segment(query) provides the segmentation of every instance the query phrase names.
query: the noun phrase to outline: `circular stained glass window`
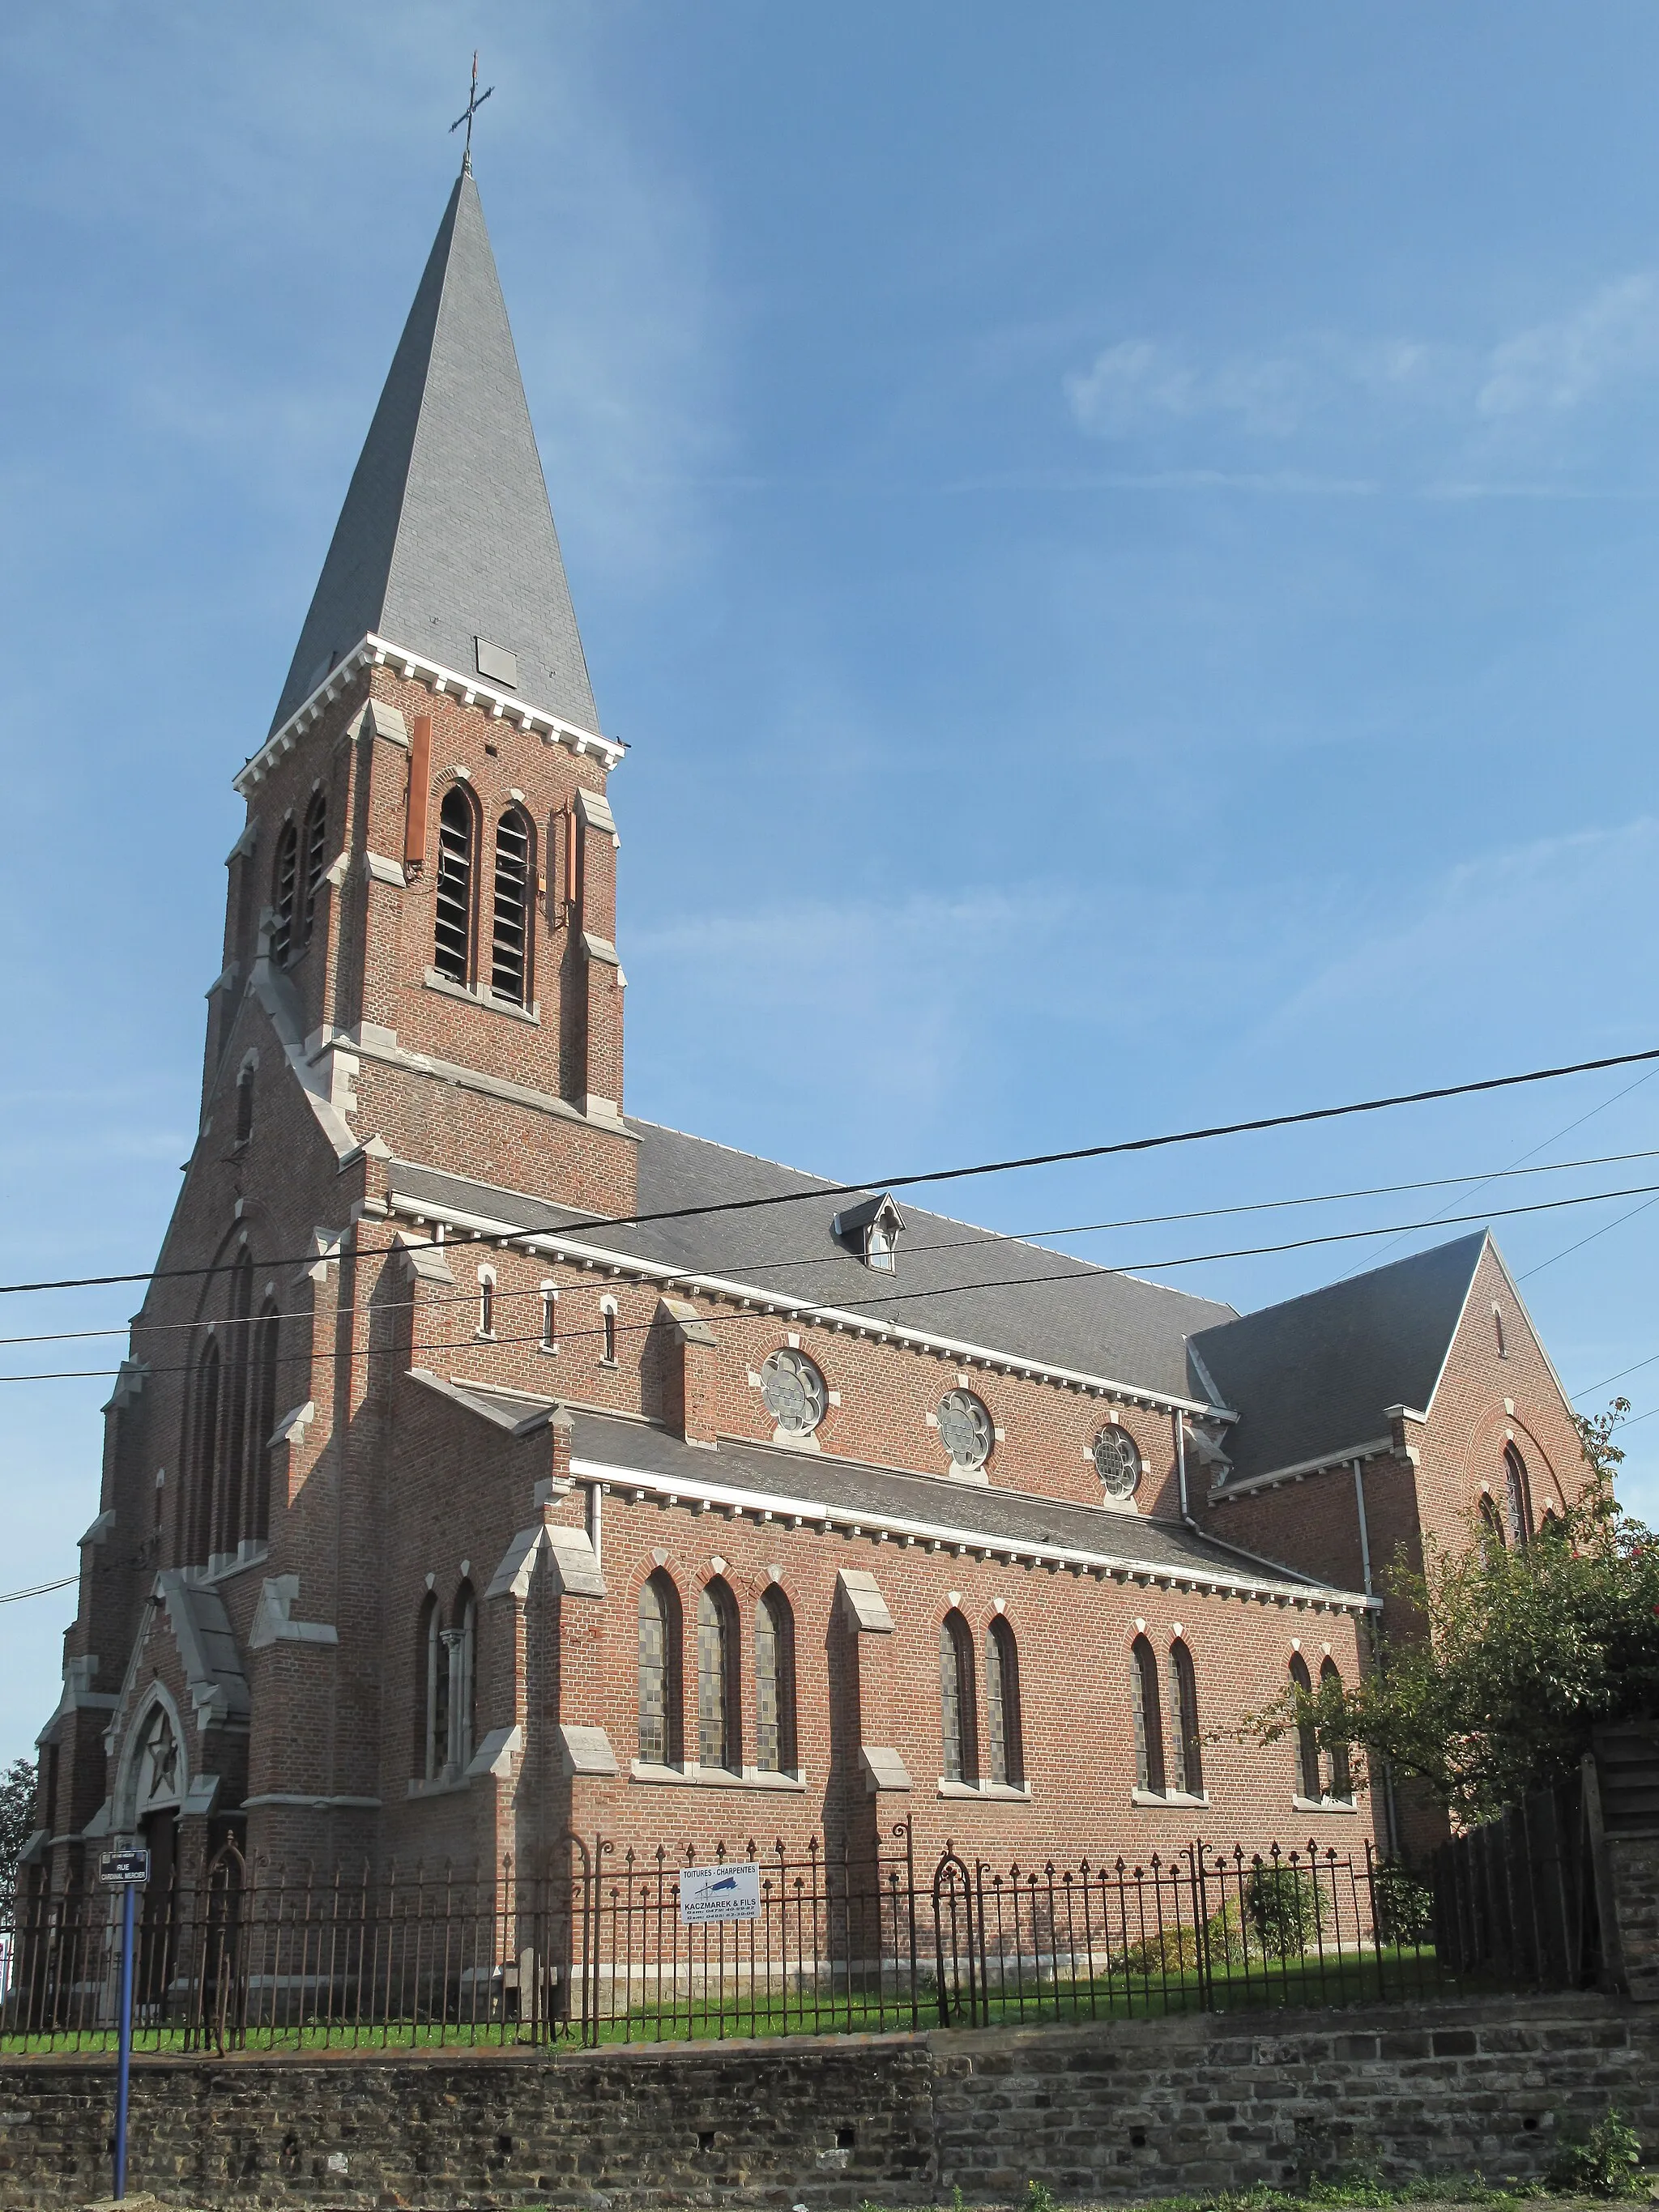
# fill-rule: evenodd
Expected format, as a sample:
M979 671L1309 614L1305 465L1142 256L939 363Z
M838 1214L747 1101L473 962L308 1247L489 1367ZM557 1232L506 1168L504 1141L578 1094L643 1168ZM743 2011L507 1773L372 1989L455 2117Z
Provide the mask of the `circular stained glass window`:
M1092 1449L1092 1456L1107 1495L1121 1500L1132 1497L1137 1488L1140 1474L1139 1449L1124 1430L1109 1425L1098 1434Z
M938 1428L955 1467L977 1470L989 1456L994 1431L989 1413L977 1397L965 1389L950 1392L940 1403L937 1415Z
M782 1349L771 1353L761 1369L763 1399L781 1430L791 1434L807 1434L816 1430L823 1418L828 1402L823 1376L809 1358L795 1349Z

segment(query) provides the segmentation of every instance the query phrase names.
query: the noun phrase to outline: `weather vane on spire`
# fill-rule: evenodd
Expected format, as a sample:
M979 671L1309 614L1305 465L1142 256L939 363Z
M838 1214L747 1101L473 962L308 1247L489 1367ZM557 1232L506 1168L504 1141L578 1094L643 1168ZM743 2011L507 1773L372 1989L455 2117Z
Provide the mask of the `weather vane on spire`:
M466 130L463 162L463 174L471 173L471 143L473 118L477 111L491 94L495 88L492 85L481 94L478 90L478 57L476 49L472 59L471 88L469 100L465 109L450 127L452 133L465 123Z

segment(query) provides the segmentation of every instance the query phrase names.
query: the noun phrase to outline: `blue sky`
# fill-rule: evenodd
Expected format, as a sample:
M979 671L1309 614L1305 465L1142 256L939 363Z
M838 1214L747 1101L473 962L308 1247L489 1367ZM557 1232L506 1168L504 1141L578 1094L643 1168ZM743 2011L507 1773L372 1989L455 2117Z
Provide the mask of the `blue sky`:
M1659 592L1659 18L1648 5L64 5L0 25L8 99L0 417L7 789L0 1169L6 1279L141 1267L152 1255L193 1135L204 990L219 967L222 860L240 824L228 777L263 736L346 481L452 178L471 47L484 49L477 163L604 720L633 750L617 775L632 1109L797 1164L855 1177L1275 1111L1659 1043L1649 977L1659 893L1652 753ZM1639 1073L949 1191L950 1209L1021 1231L1659 1147L1659 1084ZM1659 1354L1654 1211L1632 1199L1497 1225L1570 1389ZM0 1385L4 1588L66 1572L96 1504L100 1381ZM1123 1263L1659 1179L1639 1161L1520 1183L1072 1241ZM65 1601L0 1607L0 1758L24 1749L53 1702ZM1166 1279L1255 1306L1358 1265L1386 1240L1183 1269ZM12 1333L118 1324L136 1291L6 1300ZM1659 1419L1632 1430L1629 1497L1659 1512ZM6 1370L108 1364L109 1339L10 1351ZM1659 1362L1628 1379L1638 1413L1659 1406Z

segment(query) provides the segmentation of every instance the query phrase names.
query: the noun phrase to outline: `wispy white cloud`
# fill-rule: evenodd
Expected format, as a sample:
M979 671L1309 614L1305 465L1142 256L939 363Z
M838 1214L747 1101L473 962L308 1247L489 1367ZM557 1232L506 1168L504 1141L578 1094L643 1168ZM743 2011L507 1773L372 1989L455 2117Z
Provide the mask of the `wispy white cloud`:
M1590 988L1609 1035L1623 1036L1645 1000L1645 957L1659 921L1659 820L1644 817L1626 823L1536 840L1458 864L1423 890L1403 923L1388 908L1302 979L1266 1019L1264 1042L1352 1027L1370 1031L1437 1022L1451 1036L1467 1038L1472 1021L1488 1028L1495 1040L1559 1031L1556 1006L1577 1004Z
M1650 374L1659 365L1659 280L1644 271L1606 284L1574 311L1507 338L1492 349L1475 401L1477 413L1491 421L1544 411L1559 413L1580 409L1619 380Z
M1150 419L1219 416L1234 417L1251 434L1285 438L1297 431L1315 394L1307 364L1291 356L1233 357L1206 369L1194 367L1182 349L1144 338L1125 339L1103 350L1087 370L1066 376L1064 389L1080 426L1102 437L1123 437Z
M1183 341L1138 335L1118 339L1061 380L1066 401L1078 427L1091 437L1122 441L1171 426L1209 422L1255 438L1285 441L1310 430L1320 419L1351 426L1358 412L1375 422L1411 418L1434 426L1461 451L1486 453L1537 441L1565 416L1585 416L1659 372L1659 275L1637 270L1610 281L1557 316L1485 343L1403 336L1362 340L1328 331L1293 334L1268 350L1230 353L1207 361Z

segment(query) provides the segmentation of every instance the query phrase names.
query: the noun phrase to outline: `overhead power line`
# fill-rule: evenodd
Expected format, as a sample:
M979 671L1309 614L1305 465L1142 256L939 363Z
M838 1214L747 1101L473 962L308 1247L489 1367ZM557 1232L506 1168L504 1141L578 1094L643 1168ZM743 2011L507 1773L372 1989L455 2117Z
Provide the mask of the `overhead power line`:
M1155 1269L1167 1271L1220 1260L1267 1255L1370 1237L1407 1233L1414 1228L1462 1224L1543 1212L1650 1193L1659 1199L1659 1184L1540 1201L1465 1216L1439 1216L1428 1222L1325 1233L1268 1245L1127 1262L1099 1272L1121 1274ZM945 1297L991 1290L1018 1290L1080 1280L1076 1264L1052 1273L976 1280L901 1291L873 1291L866 1297L817 1304L780 1292L780 1302L807 1319L818 1311L855 1313L872 1306L884 1310L872 1316L871 1326L881 1328L887 1308L922 1298ZM0 1376L0 1384L64 1379L95 1379L119 1375L118 1369L44 1371ZM365 1346L350 1356L363 1359L404 1355L402 1346ZM476 1334L465 1338L419 1347L423 1351L463 1349L478 1342ZM753 1311L703 1316L710 1323L752 1322ZM602 1328L560 1332L561 1345L602 1334ZM538 1341L537 1334L488 1340L497 1346ZM149 1369L151 1375L188 1372L189 1361ZM311 1364L314 1354L308 1351L285 1356L279 1364ZM620 1334L642 1333L653 1324L617 1321ZM259 1316L248 1316L234 1325L249 1330L258 1327ZM534 1297L538 1293L527 1290L498 1296ZM459 1298L433 1302L453 1305Z
M77 1575L0 1595L0 1604L14 1602L75 1586L80 1579Z
M790 1205L1138 1152L1356 1115L1528 1085L1610 1067L1659 1060L1659 1047L1512 1074L1321 1108L1066 1150L951 1168L879 1176L840 1185L817 1183L805 1189L617 1216L591 1216L548 1233L578 1237L605 1230ZM140 1271L0 1285L0 1295L194 1278L227 1272L234 1261L190 1267ZM265 1266L308 1265L319 1257L315 1250L288 1260L266 1260ZM1149 1265L1195 1264L1181 1261L1135 1263Z
M1501 1179L1563 1173L1594 1166L1659 1158L1659 1150L1651 1149L1530 1167L1522 1167L1218 1206L1151 1216L1054 1226L1017 1231L977 1231L971 1236L905 1244L907 1259L950 1250L983 1249L997 1243L1030 1243L1034 1241L1326 1205L1364 1198L1474 1184L1483 1187ZM0 1348L54 1342L86 1341L128 1334L130 1325L0 1336ZM846 1253L817 1251L775 1260L744 1261L745 1276L793 1268L845 1265ZM449 1236L441 1249L460 1250L471 1244L498 1243L488 1231ZM147 1334L191 1332L204 1326L199 1319L144 1324ZM452 1298L428 1298L422 1310L447 1304L476 1304L476 1292L468 1289ZM249 1325L258 1320L308 1318L308 1308L247 1316ZM538 1297L534 1287L518 1291L497 1288L501 1301ZM1357 1232L1361 1235L1394 1235L1388 1228ZM584 1286L564 1285L565 1294ZM1437 1214L1426 1226L1447 1218ZM562 1232L535 1232L557 1237Z

